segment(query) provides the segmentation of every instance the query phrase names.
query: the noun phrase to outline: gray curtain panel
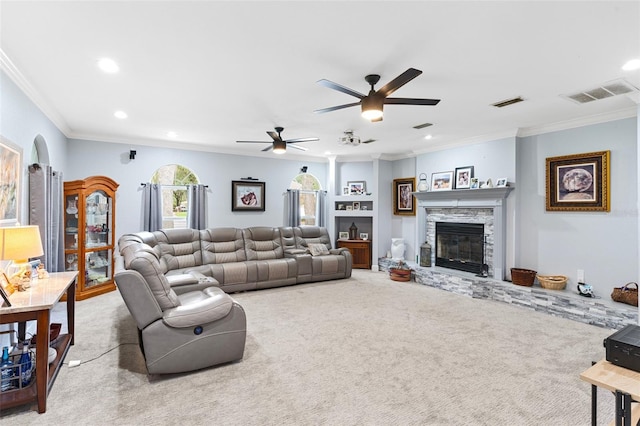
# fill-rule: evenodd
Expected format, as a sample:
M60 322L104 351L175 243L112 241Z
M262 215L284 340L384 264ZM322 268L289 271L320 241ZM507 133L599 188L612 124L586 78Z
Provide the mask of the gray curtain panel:
M316 225L322 227L326 226L327 213L326 198L326 191L320 190L316 192Z
M189 228L196 229L206 229L206 195L207 185L198 184L196 185L188 185L187 189L188 199L187 223Z
M62 173L55 171L48 165L35 163L29 166L29 224L39 226L44 254L40 259L47 271L52 272L60 272L65 270L64 257L64 243L63 191L64 187Z
M287 221L285 225L294 227L299 226L300 220L300 211L299 198L300 190L288 189L286 193L286 213Z
M162 209L161 186L157 184L150 183L146 183L143 187L143 230L148 231L155 231L162 228Z

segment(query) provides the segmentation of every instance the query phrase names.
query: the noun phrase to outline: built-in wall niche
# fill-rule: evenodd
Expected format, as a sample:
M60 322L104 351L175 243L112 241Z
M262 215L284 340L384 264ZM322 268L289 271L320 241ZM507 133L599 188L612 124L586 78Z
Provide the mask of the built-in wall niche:
M373 227L372 218L368 217L336 217L336 234L335 238L337 242L338 237L339 239L340 232L347 232L348 234L350 226L354 223L357 228L357 236L359 240L361 234L366 233L369 240L371 240L376 236L372 235Z

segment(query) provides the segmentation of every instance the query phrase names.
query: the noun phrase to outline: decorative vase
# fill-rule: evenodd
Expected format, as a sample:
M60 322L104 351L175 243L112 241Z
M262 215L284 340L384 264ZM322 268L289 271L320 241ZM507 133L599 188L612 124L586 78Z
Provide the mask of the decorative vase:
M405 248L404 239L402 238L392 238L391 249L392 259L395 260L404 260L404 254Z
M427 176L424 172L419 175L419 182L417 188L419 192L423 192L428 191L429 187L428 188Z
M68 205L66 209L66 212L69 214L76 214L78 213L77 204L77 199L69 199L68 201Z

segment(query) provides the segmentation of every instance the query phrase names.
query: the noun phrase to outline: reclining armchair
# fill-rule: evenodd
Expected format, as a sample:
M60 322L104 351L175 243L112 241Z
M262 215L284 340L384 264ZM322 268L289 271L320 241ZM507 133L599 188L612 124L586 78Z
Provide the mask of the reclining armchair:
M146 244L132 244L121 248L121 256L117 258L115 281L121 295L139 330L139 342L149 374L177 373L196 370L215 365L239 360L243 357L246 335L246 318L243 308L222 290L214 286L177 295L170 286L160 267L159 254ZM212 280L207 277L195 276L200 280Z

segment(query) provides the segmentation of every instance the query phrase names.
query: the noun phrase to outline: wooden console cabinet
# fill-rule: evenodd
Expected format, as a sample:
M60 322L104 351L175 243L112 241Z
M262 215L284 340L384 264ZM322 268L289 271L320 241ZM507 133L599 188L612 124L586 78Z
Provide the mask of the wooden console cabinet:
M352 254L353 268L360 269L371 269L371 240L337 240L337 247L339 248L343 247L348 249Z

